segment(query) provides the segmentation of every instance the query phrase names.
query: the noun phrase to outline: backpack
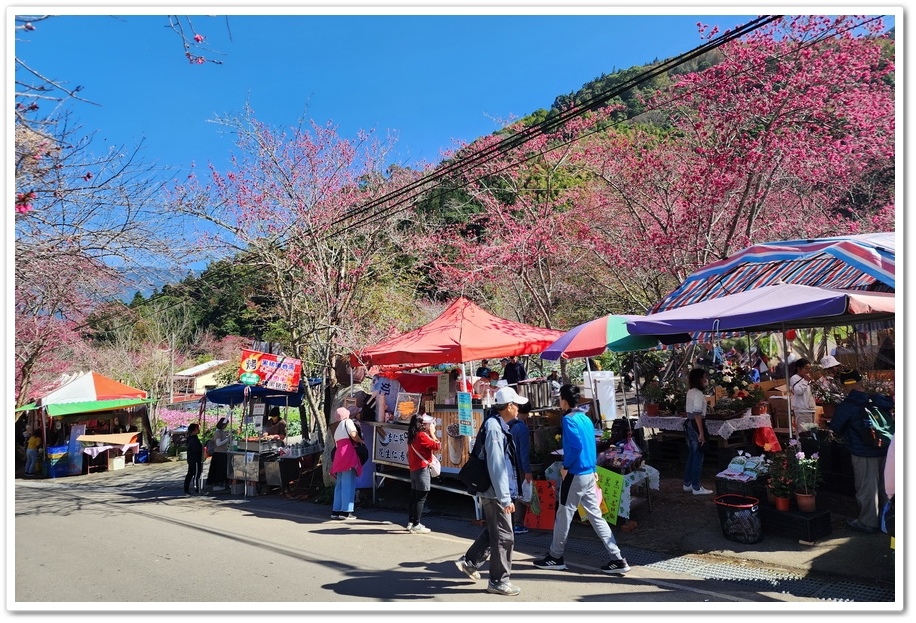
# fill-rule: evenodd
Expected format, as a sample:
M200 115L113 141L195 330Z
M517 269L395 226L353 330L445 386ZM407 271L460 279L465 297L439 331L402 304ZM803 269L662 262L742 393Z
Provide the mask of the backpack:
M887 448L894 433L894 422L892 417L887 413L876 405L870 398L868 403L862 407L862 427L859 431L861 441L866 446L872 448Z
M469 494L474 495L486 491L492 484L486 460L485 458L480 458L480 452L483 447L486 436L485 424L487 419L485 417L479 428L474 445L468 459L459 471L458 477L465 486Z

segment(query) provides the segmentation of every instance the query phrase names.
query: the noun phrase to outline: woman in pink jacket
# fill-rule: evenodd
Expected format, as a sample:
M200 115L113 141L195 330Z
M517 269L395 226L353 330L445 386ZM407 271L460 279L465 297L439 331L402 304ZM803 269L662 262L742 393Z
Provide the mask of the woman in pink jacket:
M330 473L336 476L336 483L333 502L331 520L355 520L354 510L356 483L356 478L362 473L362 466L353 444L362 444L363 440L356 425L350 418L350 412L347 408L339 407L336 412L338 425L334 433L335 451Z

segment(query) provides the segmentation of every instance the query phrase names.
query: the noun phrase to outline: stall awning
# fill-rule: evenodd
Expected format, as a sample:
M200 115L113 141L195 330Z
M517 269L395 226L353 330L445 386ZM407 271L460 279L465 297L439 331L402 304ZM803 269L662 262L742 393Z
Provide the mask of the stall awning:
M118 399L116 400L108 400L77 402L58 404L50 404L46 406L47 412L49 416L54 417L97 412L117 410L147 404L153 402L152 400L140 399Z

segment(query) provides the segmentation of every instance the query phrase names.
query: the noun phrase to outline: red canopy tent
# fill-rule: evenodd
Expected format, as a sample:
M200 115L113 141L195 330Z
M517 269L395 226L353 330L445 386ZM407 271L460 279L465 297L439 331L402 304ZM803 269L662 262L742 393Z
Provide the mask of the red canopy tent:
M350 356L352 365L379 366L402 365L409 364L414 367L418 367L448 363L463 363L468 361L540 353L559 338L564 332L524 324L494 316L462 296L454 302L438 317L429 323L416 329L366 348Z

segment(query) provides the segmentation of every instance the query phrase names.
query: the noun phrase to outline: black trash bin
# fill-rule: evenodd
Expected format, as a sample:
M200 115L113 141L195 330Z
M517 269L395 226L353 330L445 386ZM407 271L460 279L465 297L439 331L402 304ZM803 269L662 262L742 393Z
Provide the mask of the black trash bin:
M734 494L725 494L715 497L715 502L723 534L727 539L744 544L753 544L762 541L762 527L758 512L759 508L759 500L753 497Z

